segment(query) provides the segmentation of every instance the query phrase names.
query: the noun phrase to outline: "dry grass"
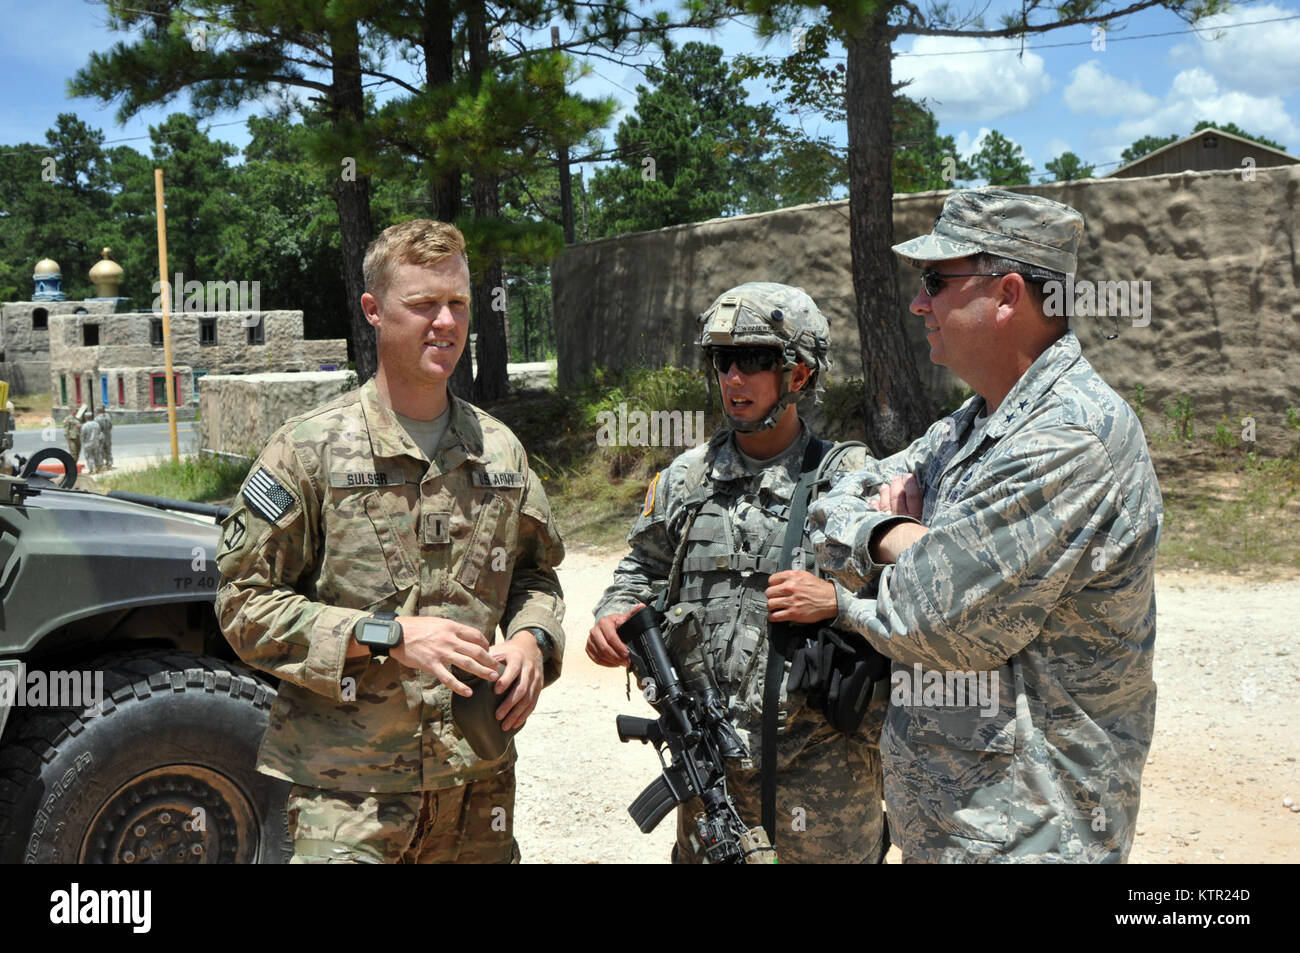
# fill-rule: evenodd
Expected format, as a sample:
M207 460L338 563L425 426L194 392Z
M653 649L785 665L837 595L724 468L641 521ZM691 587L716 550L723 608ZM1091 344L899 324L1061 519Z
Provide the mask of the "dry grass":
M53 393L46 392L14 396L10 398L15 407L14 420L14 430L39 429L46 425L46 421L51 418L52 412Z

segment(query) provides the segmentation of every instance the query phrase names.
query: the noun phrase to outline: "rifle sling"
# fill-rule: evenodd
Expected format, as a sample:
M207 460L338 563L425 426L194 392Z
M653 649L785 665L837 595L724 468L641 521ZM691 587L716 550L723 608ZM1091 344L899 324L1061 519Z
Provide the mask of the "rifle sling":
M781 686L785 677L784 670L792 625L788 623L771 623L769 627L769 642L764 687L761 739L762 751L760 775L761 785L761 822L772 845L776 846L776 820L775 815L778 711ZM800 476L792 495L786 531L779 559L780 571L791 569L793 552L803 538L808 504L819 465L830 444L810 435L803 459Z

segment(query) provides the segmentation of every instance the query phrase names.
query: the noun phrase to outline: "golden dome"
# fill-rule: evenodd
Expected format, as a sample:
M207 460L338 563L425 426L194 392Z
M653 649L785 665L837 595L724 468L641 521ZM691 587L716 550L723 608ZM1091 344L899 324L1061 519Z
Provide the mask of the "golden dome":
M111 248L105 247L102 251L102 259L89 269L89 277L96 290L97 296L110 298L117 296L123 273L122 267L109 258Z
M33 274L33 278L55 276L61 274L60 267L56 261L46 258L38 262L35 267Z
M120 265L110 259L111 248L105 247L102 251L102 259L89 270L89 276L92 283L97 284L106 281L120 281L123 274L123 270Z

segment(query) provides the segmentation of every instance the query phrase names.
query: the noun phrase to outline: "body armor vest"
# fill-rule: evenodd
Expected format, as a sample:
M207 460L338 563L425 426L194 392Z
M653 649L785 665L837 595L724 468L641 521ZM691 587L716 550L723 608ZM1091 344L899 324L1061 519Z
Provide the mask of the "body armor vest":
M694 514L688 517L676 559L680 562L680 584L674 600L665 609L665 634L669 649L685 670L683 676L695 691L711 684L724 699L732 723L743 732L752 732L751 749L758 742L768 641L767 585L769 576L778 571L790 500L775 497L762 483L762 471L741 479L714 482L709 476L713 454L708 453L696 484L698 489L682 502ZM810 551L806 536L790 568L809 568L802 555ZM790 707L783 684L779 720L784 726Z

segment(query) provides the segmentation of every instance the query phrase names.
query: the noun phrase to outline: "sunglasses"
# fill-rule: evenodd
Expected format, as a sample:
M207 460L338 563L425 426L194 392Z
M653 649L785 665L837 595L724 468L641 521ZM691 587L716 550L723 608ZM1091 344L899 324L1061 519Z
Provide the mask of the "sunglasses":
M927 296L932 297L936 296L942 291L945 281L952 278L973 277L1002 277L1012 273L943 273L931 270L926 270L921 273L921 280L922 286ZM1047 280L1046 278L1020 274L1026 282L1035 283L1041 283Z
M781 358L781 352L774 349L753 347L713 347L708 350L708 359L716 371L723 374L727 374L734 363L742 374L749 375L762 371L768 371L777 366Z

